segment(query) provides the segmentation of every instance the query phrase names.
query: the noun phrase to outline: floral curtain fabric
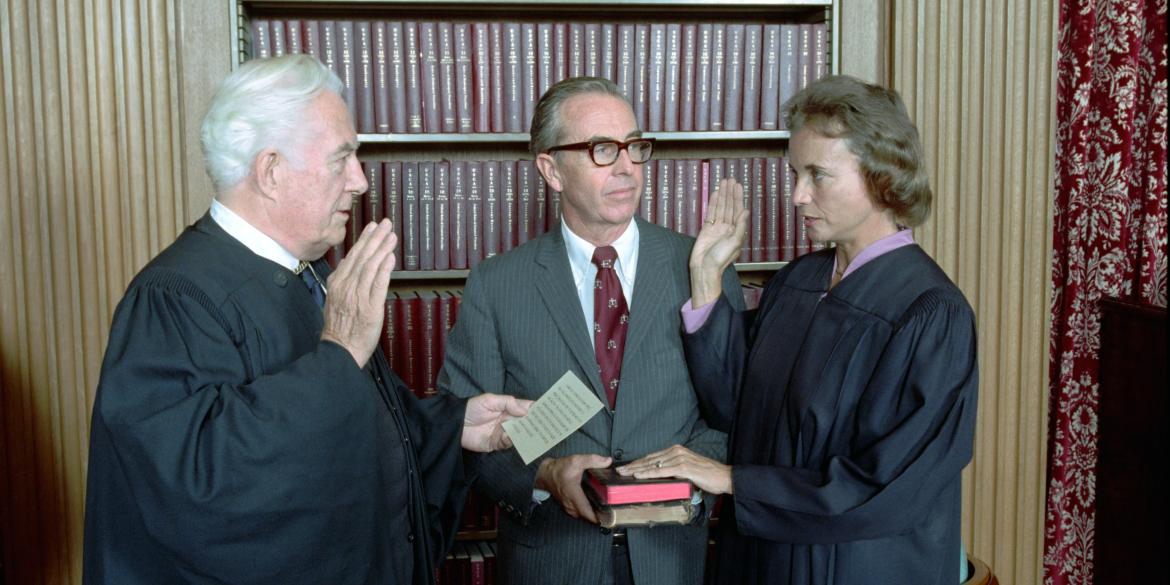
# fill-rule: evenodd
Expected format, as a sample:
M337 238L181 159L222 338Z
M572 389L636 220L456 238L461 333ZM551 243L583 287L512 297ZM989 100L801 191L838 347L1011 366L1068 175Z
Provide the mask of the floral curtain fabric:
M1100 297L1113 297L1167 306L1167 0L1060 0L1056 97L1057 126L1055 172L1052 326L1050 342L1049 460L1045 525L1044 569L1046 585L1091 584L1092 580L1097 429L1097 406Z

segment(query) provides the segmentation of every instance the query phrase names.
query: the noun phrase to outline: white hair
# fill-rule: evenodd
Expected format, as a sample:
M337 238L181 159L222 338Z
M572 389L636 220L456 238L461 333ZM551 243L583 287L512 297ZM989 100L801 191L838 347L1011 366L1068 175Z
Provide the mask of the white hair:
M326 91L342 94L344 86L336 74L309 55L295 54L248 61L227 77L213 98L201 126L201 144L206 169L219 193L237 185L248 176L257 154L266 147L275 147L290 155L286 148L298 145L299 133L304 124L303 112L316 97Z

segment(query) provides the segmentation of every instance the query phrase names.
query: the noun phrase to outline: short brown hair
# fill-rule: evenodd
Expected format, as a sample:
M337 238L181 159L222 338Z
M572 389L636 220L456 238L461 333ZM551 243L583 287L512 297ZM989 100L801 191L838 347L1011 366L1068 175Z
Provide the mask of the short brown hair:
M565 102L578 95L591 94L611 95L620 99L629 106L629 100L616 84L610 80L598 77L583 77L567 78L551 86L541 97L536 105L531 122L529 147L532 154L536 156L557 145L562 140L563 122L560 115L560 110Z
M844 139L849 149L859 160L860 169L870 196L877 206L892 211L898 224L909 227L919 226L929 214L933 197L926 171L919 134L897 92L848 76L838 75L823 78L802 89L785 104L784 115L788 129L794 134L805 125L827 137Z

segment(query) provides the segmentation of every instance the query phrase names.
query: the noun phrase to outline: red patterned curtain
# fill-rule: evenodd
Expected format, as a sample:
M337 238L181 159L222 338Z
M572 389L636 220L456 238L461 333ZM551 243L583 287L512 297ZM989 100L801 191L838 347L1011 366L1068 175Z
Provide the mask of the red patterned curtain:
M1099 298L1121 298L1167 306L1167 0L1060 0L1056 97L1057 124L1051 345L1050 350L1049 457L1044 559L1046 585L1091 584L1093 575L1099 327Z

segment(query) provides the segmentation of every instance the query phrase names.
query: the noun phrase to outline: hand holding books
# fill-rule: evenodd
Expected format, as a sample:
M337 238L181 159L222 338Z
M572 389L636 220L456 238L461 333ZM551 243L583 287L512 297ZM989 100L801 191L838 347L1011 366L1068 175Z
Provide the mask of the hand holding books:
M652 453L640 459L615 469L620 475L641 479L650 479L676 477L686 479L705 492L713 494L733 493L732 470L731 466L698 454L680 445L675 445L667 449Z
M612 469L590 469L585 476L583 488L593 506L599 525L608 528L624 526L650 526L662 524L688 524L694 520L698 511L693 484L689 481L677 479L640 479L622 476Z

